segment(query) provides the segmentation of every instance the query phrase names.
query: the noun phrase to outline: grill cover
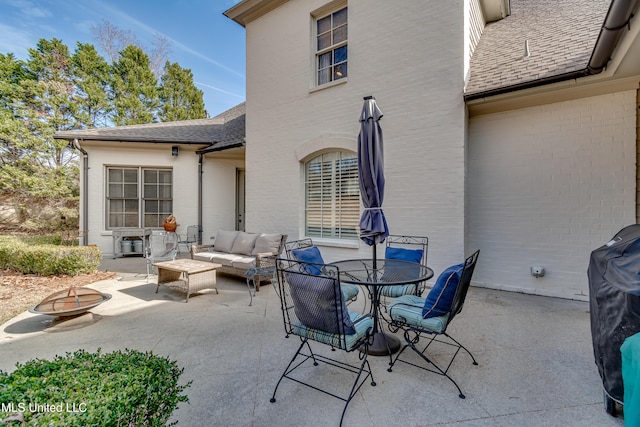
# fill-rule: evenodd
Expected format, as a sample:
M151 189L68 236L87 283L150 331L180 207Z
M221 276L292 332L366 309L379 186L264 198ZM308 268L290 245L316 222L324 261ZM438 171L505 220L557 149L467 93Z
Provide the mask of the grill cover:
M640 332L640 225L636 224L624 228L615 235L611 241L591 253L588 274L590 294L590 307L591 329L595 360L606 392L611 398L621 403L623 402L623 388L620 347L626 338Z

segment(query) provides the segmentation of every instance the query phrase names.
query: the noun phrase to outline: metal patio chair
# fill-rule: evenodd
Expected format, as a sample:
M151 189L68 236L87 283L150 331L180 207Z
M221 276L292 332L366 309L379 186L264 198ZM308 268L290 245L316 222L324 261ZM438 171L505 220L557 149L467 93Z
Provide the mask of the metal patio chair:
M171 232L162 232L157 234L151 234L149 237L149 245L147 246L145 255L146 259L147 275L146 279L148 280L154 263L164 261L172 261L176 259L178 248L178 234Z
M313 243L312 238L306 238L285 243L285 249L286 257L291 260L305 261L310 263L325 264L318 248ZM346 303L348 305L357 300L359 292L358 286L351 284L341 284L341 288L343 292ZM301 256L301 260L297 258ZM300 251L302 251L302 256Z
M396 259L415 262L427 266L428 237L418 236L390 235L386 237L385 259ZM379 290L384 305L388 305L386 298L396 298L405 295L416 295L420 297L425 287L425 282L421 283L408 283L403 286L382 286Z
M187 226L187 231L186 235L180 236L178 243L178 252L180 245L185 245L187 252L190 252L192 244L197 243L199 231L199 226L195 225Z
M283 379L286 378L339 399L345 402L340 421L341 426L350 401L369 377L372 386L376 386L367 357L368 346L373 328L373 320L370 314L363 314L347 309L340 286L338 268L332 265L314 264L278 258L276 268L277 278L285 331L288 339L292 334L299 337L301 343L275 386L271 401L276 402L276 393ZM316 366L320 363L345 371L345 382L352 382L348 396L335 394L331 391L322 389L319 385L323 383L322 377L312 370L296 368L307 366L309 360ZM327 345L333 350L342 350L348 353L355 352L360 361L359 365L353 365L321 355L311 349L311 342ZM309 272L318 269L322 272L318 275ZM313 381L314 374L320 381Z
M390 318L390 329L394 332L403 330L405 344L390 365L387 371L391 372L394 365L399 361L447 377L458 389L460 399L466 397L448 372L460 350L466 351L472 359L474 365L479 365L470 351L447 333L447 327L462 310L480 250L478 250L466 259L464 263L445 269L425 299L414 295L405 295L396 299L390 304L388 311ZM444 369L436 363L433 357L428 356L426 352L435 341L449 348L453 347L454 351ZM407 348L411 348L427 365L421 365L400 357ZM422 348L417 347L422 337L427 341L426 345Z

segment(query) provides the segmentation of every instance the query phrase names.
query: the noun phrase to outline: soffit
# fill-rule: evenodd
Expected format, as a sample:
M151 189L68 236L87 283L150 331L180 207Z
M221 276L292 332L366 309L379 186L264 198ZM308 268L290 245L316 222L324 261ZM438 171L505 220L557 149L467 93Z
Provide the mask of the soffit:
M224 15L233 20L244 27L250 22L262 16L287 2L289 0L244 0L233 7L224 12Z

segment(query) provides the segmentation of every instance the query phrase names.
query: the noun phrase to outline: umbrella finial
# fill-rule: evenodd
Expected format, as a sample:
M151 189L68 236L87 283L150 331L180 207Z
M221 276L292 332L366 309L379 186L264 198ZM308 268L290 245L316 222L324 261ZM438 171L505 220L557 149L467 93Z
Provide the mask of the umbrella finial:
M376 99L371 95L363 97L363 100Z

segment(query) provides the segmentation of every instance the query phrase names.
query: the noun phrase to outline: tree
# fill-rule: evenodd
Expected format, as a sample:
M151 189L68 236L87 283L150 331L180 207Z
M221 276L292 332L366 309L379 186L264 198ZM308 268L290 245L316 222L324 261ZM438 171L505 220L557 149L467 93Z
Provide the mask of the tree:
M50 115L50 110L56 102L64 103L59 93L64 92L64 78L57 73L61 70L57 66L64 63L64 48L59 45L59 41L41 41L37 50L32 51L30 64L15 59L12 55L0 55L0 164L0 193L11 196L11 200L23 225L28 219L27 210L37 211L38 201L57 219L69 214L68 206L73 206L78 196L78 169L74 162L65 163L63 159L71 160L69 156L64 156L66 144L55 143L52 138L53 131L49 120L53 117L52 123L59 121L60 117Z
M37 79L37 84L35 88L35 108L41 122L47 125L42 127L43 133L39 134L41 143L34 155L43 166L60 167L68 164L71 159L71 154L65 142L53 139L53 133L57 131L75 129L79 127L76 119L77 105L73 100L75 89L71 76L71 60L68 47L58 39L54 38L50 40L40 39L35 49L29 49L29 58L27 66Z
M135 34L130 30L123 30L112 24L104 18L99 26L92 26L91 30L101 49L105 51L107 58L111 64L115 63L119 58L120 52L128 46L131 45L137 46L139 43Z
M148 53L151 70L158 79L161 75L163 70L162 66L168 58L171 51L171 43L169 39L159 33L154 34L154 38L152 42L152 47L145 49L131 30L124 30L114 25L104 18L99 26L92 26L92 32L100 47L106 54L110 64L117 62L120 56L120 52L128 46L133 45L139 47Z
M108 115L111 110L111 104L108 97L109 83L109 66L103 57L99 55L94 46L90 44L77 43L76 49L71 59L72 63L72 77L76 92L73 99L77 103L76 120L81 126L86 128L105 127L108 123Z
M164 73L161 79L160 94L160 108L159 119L162 121L173 121L191 119L199 119L205 117L205 111L202 91L196 87L193 81L193 75L190 69L181 68L177 63L171 63L167 61L164 68Z
M112 91L111 100L114 106L113 121L116 125L128 125L154 122L159 102L156 78L149 67L149 58L140 47L130 45L120 52L120 59L112 65L111 87Z

